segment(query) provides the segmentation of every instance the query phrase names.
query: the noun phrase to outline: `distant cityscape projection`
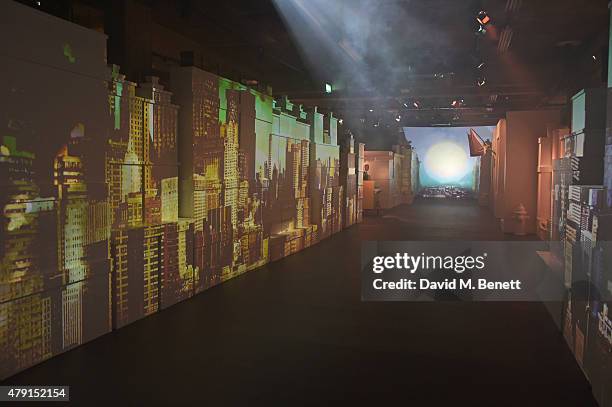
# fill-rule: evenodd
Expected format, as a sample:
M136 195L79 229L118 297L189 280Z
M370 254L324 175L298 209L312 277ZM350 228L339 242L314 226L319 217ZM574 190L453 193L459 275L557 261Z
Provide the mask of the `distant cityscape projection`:
M410 142L421 158L419 172L420 196L430 198L440 198L463 199L473 197L478 188L479 170L479 157L470 157L469 146L467 137L470 127L404 127L404 133L406 140ZM485 140L492 138L494 127L480 126L472 128Z

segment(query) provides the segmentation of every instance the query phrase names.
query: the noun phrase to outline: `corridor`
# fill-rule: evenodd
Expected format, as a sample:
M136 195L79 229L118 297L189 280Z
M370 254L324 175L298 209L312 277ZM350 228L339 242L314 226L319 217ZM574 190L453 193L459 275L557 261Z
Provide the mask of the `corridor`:
M543 305L536 303L408 303L400 302L366 303L360 300L359 252L361 240L434 240L439 239L504 240L490 213L467 201L438 201L418 201L412 206L401 206L381 217L366 217L363 224L347 229L311 248L230 281L197 296L13 376L2 384L70 384L70 398L73 405L188 405L204 399L207 405L326 405L369 402L373 405L392 402L417 406L440 405L529 406L595 406L588 383Z

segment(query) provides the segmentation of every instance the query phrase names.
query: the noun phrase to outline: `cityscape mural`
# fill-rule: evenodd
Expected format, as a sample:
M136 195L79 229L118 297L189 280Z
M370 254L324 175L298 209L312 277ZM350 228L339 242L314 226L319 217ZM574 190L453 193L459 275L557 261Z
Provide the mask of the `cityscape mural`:
M361 220L356 174L362 173L363 146L344 155L352 171L342 171L336 117L303 107L193 67L175 67L165 87L154 76L139 84L127 80L118 66L106 66L106 37L70 23L16 7L14 21L0 29L3 39L14 35L24 39L22 44L6 43L8 56L0 68L0 74L11 79L0 84L0 209L0 379L181 301L240 274L299 251L343 229L347 207L351 209L346 226ZM26 31L26 27L36 27L38 34Z

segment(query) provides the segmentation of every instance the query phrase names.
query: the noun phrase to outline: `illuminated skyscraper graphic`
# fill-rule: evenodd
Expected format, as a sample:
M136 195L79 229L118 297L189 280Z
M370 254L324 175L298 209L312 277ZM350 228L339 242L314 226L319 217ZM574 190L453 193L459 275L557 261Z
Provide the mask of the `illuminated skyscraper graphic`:
M178 218L178 168L177 145L178 106L172 103L172 93L164 89L157 77L148 77L146 83L140 85L137 89L137 94L145 100L146 111L144 127L144 152L145 216L149 215L150 220L144 223L151 224L165 222L176 222Z
M10 20L24 21L10 32L0 25L0 34L7 37L40 39L35 48L11 43L1 68L12 82L11 89L3 88L0 102L0 364L1 378L172 305L214 285L309 246L340 229L344 205L335 117L305 110L282 97L275 102L270 95L192 67L179 67L171 74L167 89L155 76L138 85L126 79L118 66L105 66L106 37L55 18L38 19L40 14L11 1L0 6ZM56 50L58 58L43 64L39 49ZM40 93L57 97L57 104L50 104Z
M48 281L57 275L53 268L44 273L43 269L49 260L54 266L55 238L43 245L42 237L54 232L57 219L54 198L40 199L38 188L34 182L32 170L35 154L19 149L16 137L5 136L0 146L0 177L2 188L2 228L0 232L0 245L2 256L0 260L0 340L0 377L13 370L22 369L52 355L50 332L50 298L37 294L44 290Z
M0 378L110 331L109 257L110 212L104 173L104 148L110 126L106 120L107 96L104 58L106 41L103 35L74 28L59 19L36 19L29 9L12 2L2 3L2 14L11 20L25 22L14 29L23 31L9 33L0 28L4 37L15 35L23 39L38 37L39 49L53 49L59 44L67 44L66 39L57 36L75 35L70 40L70 58L55 59L55 66L27 61L42 61L31 46L10 46L4 49L3 76L11 78L11 88L3 90L0 100L0 180L2 217L0 228ZM41 94L55 96L57 100L51 105ZM31 30L40 30L41 35L31 35ZM65 47L56 52L65 52Z
M149 141L149 137L143 137L144 133L148 131L148 126L144 128L143 123L148 123L149 113L149 105L145 99L136 96L136 84L125 80L125 76L120 74L117 66L112 67L112 78L109 84L109 96L110 116L113 122L113 130L109 139L106 155L106 181L109 185L110 193L109 199L111 212L112 226L117 227L137 226L143 224L143 216L144 194L143 188L144 164L144 151L148 151L144 144Z
M193 247L194 227L193 222L182 220L177 223L172 223L166 224L164 230L162 251L161 288L160 296L161 296L160 307L165 308L192 296L194 287Z
M340 146L340 168L341 184L345 193L345 198L343 206L343 212L344 216L343 225L345 227L351 226L357 222L357 216L358 182L356 169L357 161L357 154L355 154L355 141L353 135L349 132L344 136Z

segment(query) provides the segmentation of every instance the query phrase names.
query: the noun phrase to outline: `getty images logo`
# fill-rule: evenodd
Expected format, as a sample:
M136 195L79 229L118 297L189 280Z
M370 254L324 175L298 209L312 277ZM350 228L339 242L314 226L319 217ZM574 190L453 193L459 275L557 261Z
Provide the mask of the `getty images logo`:
M484 253L480 256L430 256L423 253L416 256L405 253L396 253L395 256L377 256L373 258L373 264L372 271L377 274L383 273L386 270L404 270L413 274L420 270L438 270L453 271L460 274L466 271L477 270L481 270L485 268L485 260L488 253Z

